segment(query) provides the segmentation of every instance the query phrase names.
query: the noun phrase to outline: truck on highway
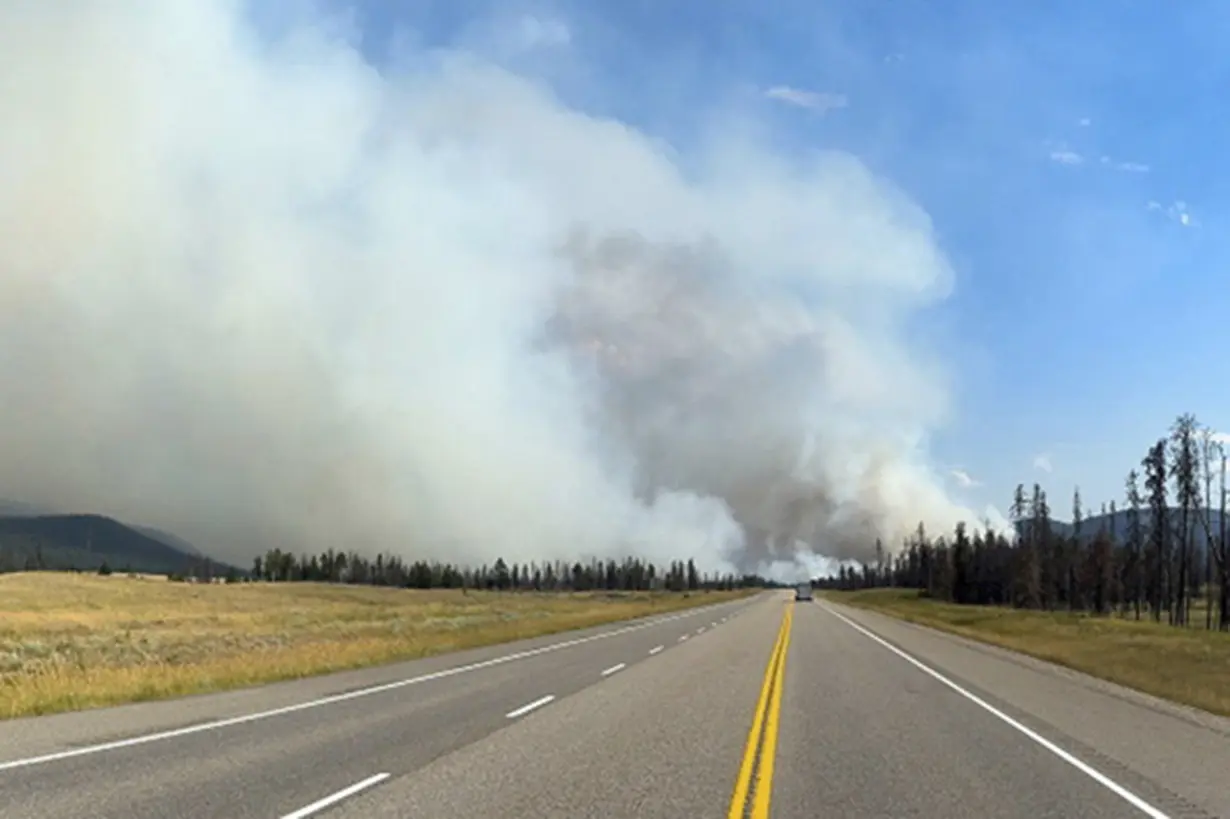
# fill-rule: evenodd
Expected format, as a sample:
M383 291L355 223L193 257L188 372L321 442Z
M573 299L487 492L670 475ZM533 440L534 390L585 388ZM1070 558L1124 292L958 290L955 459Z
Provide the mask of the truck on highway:
M813 592L811 582L808 581L797 584L796 588L795 601L811 601L813 598Z

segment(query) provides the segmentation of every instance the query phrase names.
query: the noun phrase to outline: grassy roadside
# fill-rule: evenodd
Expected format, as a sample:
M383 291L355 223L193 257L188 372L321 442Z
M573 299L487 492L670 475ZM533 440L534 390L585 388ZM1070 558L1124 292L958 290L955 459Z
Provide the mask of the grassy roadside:
M1206 631L1202 628L1178 629L1149 622L1075 614L1034 612L992 607L945 604L918 597L917 593L892 588L851 592L829 592L824 595L835 602L866 609L1016 651L1150 694L1230 717L1230 634Z
M176 584L164 580L51 573L0 574L0 719L208 692L368 666L550 634L734 599L747 593L723 592L681 594L637 592L556 594L425 591L300 583L213 585Z

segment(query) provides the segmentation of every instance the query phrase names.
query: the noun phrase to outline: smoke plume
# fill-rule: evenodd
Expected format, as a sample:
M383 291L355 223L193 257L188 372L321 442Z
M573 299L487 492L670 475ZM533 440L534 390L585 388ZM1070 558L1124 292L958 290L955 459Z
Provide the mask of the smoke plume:
M890 549L920 518L939 526L977 517L951 502L925 464L925 435L947 417L946 374L903 335L909 318L949 292L951 274L923 211L851 156L832 152L785 160L736 127L714 129L682 162L636 127L569 108L545 86L465 51L405 52L387 66L372 66L337 19L309 15L278 38L260 37L235 2L12 3L0 10L0 418L0 496L73 511L97 511L174 531L219 557L240 560L266 548L380 550L469 561L634 554L660 559L694 555L704 567L756 569L810 555L865 559L878 535Z

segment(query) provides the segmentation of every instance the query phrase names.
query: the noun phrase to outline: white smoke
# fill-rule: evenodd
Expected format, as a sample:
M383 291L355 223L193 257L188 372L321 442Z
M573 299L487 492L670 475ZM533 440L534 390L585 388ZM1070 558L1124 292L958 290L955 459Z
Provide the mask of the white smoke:
M850 155L825 152L798 160L780 158L735 127L712 132L686 173L649 133L568 108L544 86L462 51L403 53L392 69L372 67L333 19L310 17L274 43L258 39L235 2L12 2L0 8L0 436L0 496L70 510L94 510L171 530L219 556L237 560L274 545L301 551L333 547L470 561L638 553L660 560L693 555L705 567L759 568L803 551L840 558L866 556L878 534L889 548L921 518L936 527L979 517L951 503L924 462L926 436L948 413L945 373L902 334L908 318L949 291L951 273L922 211Z

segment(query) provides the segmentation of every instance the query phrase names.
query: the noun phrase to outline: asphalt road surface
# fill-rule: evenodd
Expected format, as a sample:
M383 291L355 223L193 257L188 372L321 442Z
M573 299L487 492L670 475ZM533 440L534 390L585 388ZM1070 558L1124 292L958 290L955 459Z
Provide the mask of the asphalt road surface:
M619 817L861 817L960 819L1067 817L1230 817L1230 723L1029 659L823 601L794 603L790 594L777 593L665 617L380 668L203 697L0 723L0 817L119 819L303 819Z

